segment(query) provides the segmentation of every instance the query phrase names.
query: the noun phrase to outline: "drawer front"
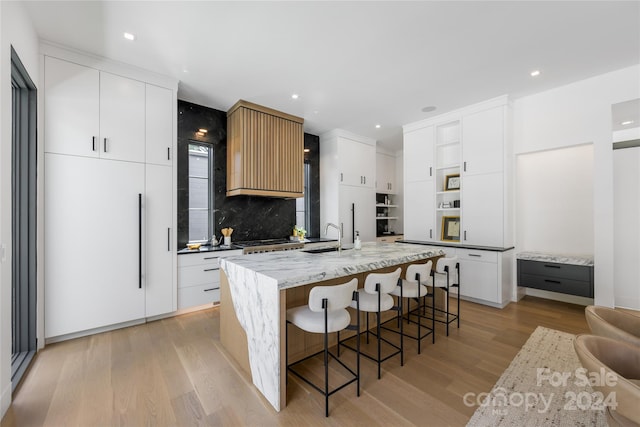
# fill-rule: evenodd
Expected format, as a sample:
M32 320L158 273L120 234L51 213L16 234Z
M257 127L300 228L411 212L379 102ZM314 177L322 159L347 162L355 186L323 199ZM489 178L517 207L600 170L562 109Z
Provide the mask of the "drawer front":
M202 252L204 253L183 254L178 256L178 267L186 267L198 265L203 264L210 264L219 267L219 261L220 253L212 253Z
M522 274L544 276L548 278L561 278L582 281L591 281L591 273L592 267L582 266L567 264L552 263L536 261L519 260L518 263L519 272Z
M219 283L220 279L219 267L217 267L217 261L215 265L200 265L178 268L178 288L183 288L192 286Z
M549 276L529 275L521 272L519 275L519 281L518 286L544 290L579 296L593 298L593 287L591 281L581 281L563 278L553 278Z
M457 254L460 260L478 261L483 262L497 263L498 259L498 253L493 251L485 251L466 249L457 249Z
M178 309L183 309L211 303L219 302L220 298L220 293L219 284L212 285L205 285L182 288L178 290Z

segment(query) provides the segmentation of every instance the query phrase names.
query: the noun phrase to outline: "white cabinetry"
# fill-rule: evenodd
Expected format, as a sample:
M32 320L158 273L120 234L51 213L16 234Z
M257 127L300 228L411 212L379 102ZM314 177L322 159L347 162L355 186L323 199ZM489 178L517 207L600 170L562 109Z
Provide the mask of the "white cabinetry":
M508 247L512 245L511 198L511 148L508 136L508 117L509 107L506 97L500 97L437 117L404 126L405 233L406 239L431 241L425 235L425 225L434 226L433 239L453 244L463 244L498 247ZM431 214L425 215L424 201L419 199L419 194L427 194L430 198ZM453 225L453 229L460 230L459 234L444 233L445 222ZM431 194L425 189L429 184L433 190ZM457 184L447 186L448 180Z
M434 172L434 126L427 126L405 131L403 142L404 186L404 235L407 240L431 241L435 239L435 214L434 205L435 201Z
M146 146L151 151L158 141L162 142L165 156L169 147L172 151L176 140L175 117L176 80L148 74L149 81L154 85L147 100L147 84L144 72L49 46L44 46L45 187L44 194L45 338L52 339L73 335L175 311L177 307L177 295L175 236L175 177L173 161L155 161L146 165ZM162 89L161 96L154 96L156 87Z
M232 250L228 251L206 252L190 254L183 254L178 257L178 310L188 309L206 304L218 303L220 300L220 268L219 259L223 257L242 255L242 250Z
M172 166L172 161L174 140L172 131L173 115L173 94L171 90L153 85L146 84L146 163Z
M395 167L396 160L395 156L377 151L376 156L376 192L384 194L395 194L397 190L396 187L395 177L396 165Z
M375 241L376 235L374 212L375 212L375 140L363 137L341 130L335 130L320 136L320 176L321 206L320 219L322 228L328 223L334 223L343 229L343 243L352 243L354 231L359 231L362 241ZM338 237L334 234L329 235L333 238Z

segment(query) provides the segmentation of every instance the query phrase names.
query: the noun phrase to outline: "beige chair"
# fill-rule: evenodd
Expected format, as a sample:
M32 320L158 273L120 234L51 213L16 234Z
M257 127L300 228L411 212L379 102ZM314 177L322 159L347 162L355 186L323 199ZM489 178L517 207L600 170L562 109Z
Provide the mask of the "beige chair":
M610 426L640 426L640 347L624 342L605 337L590 335L578 335L574 342L574 348L582 365L588 372L600 375L600 369L604 369L605 375L615 375L616 380L608 384L604 381L597 385L592 386L594 390L602 393L605 399L613 393L611 400L617 404L615 408L607 407L607 418Z
M599 306L587 306L585 309L585 316L591 332L595 335L607 337L627 342L635 345L640 346L640 317L623 311Z

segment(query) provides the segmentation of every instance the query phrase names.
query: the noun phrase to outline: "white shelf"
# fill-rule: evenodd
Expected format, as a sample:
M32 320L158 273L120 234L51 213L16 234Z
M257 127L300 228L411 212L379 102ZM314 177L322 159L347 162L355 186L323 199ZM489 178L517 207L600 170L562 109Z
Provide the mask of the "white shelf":
M460 190L451 190L447 191L442 191L436 192L437 195L454 194L459 194L460 192Z
M399 218L397 217L376 217L377 220L396 220Z
M394 205L380 204L376 204L376 207L387 207L394 208L398 207L398 205Z
M438 208L435 210L440 211L458 211L461 209L459 208Z
M452 164L450 165L440 166L436 168L436 170L440 170L455 169L460 169L460 164Z
M455 145L460 144L460 139L458 139L454 140L441 142L436 144L437 147L441 147Z

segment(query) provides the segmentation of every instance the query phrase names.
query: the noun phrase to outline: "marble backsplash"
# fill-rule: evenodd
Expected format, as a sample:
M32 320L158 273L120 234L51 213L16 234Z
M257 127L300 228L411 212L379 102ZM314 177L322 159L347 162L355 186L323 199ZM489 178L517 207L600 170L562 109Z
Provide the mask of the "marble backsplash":
M216 236L220 237L222 228L229 227L235 229L231 238L235 241L280 238L287 237L296 222L296 199L288 199L245 196L226 197L226 127L227 123L226 112L179 100L178 107L178 248L184 247L188 239L188 178L187 174L188 164L188 145L190 140L212 144L214 151L214 225ZM311 213L312 225L308 226L309 236L319 236L319 137L305 133L305 148L309 144L310 152L305 154L306 161L311 162ZM205 135L199 135L195 132L202 128L209 130Z

